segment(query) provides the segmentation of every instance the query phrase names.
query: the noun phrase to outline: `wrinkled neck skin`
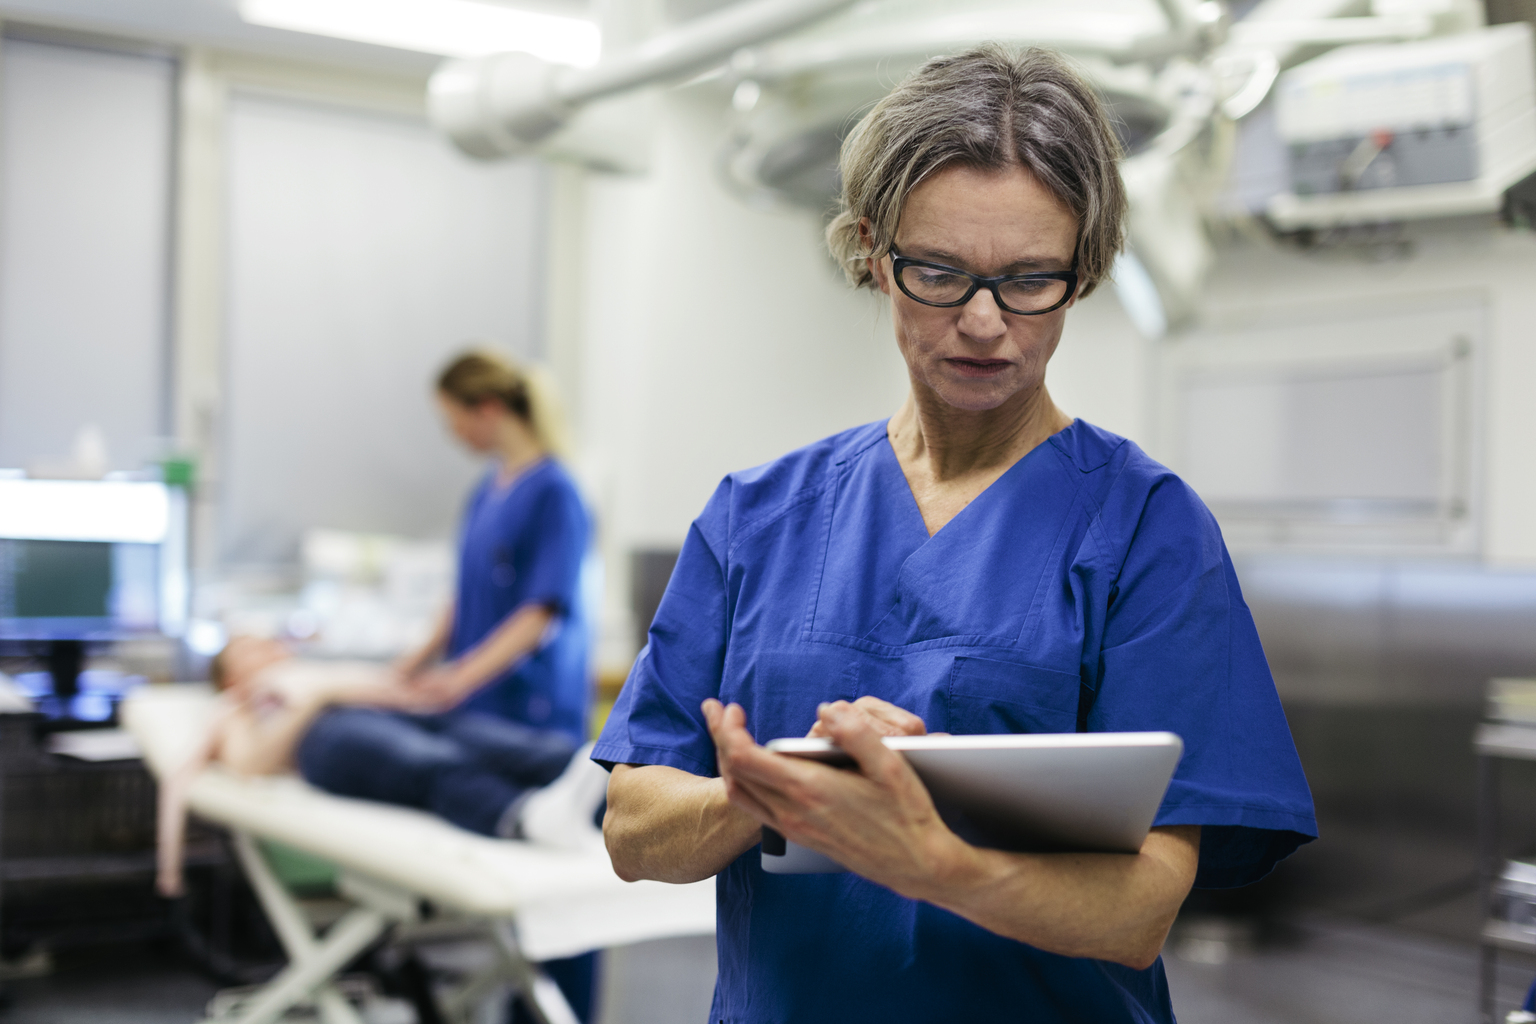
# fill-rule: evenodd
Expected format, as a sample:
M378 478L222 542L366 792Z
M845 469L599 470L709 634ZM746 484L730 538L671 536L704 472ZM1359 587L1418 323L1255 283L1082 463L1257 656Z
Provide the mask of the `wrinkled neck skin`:
M938 482L958 479L973 475L1005 470L1052 435L1069 426L1073 420L1054 404L1043 382L1015 394L998 407L986 410L965 410L946 403L933 390L914 378L907 400L888 422L888 437L902 463L923 464Z

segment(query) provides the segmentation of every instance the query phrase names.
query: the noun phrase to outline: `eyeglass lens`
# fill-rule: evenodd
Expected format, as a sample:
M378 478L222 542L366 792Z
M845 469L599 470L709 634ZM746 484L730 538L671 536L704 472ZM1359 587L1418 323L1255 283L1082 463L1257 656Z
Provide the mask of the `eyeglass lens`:
M936 268L908 264L902 267L900 280L907 291L921 301L943 304L956 302L963 298L972 285L968 277ZM1016 312L1031 312L1049 308L1063 300L1068 287L1068 282L1056 279L1015 278L1000 283L998 289L1005 307Z

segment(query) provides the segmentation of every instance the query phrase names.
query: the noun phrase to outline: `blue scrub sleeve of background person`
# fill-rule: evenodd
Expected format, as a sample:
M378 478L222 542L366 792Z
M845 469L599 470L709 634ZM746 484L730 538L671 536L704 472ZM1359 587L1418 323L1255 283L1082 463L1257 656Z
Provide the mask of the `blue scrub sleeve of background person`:
M588 540L589 528L587 513L575 491L562 488L548 488L540 494L530 516L532 533L537 539L526 567L522 598L524 603L544 604L560 615L568 615L578 603L580 571Z

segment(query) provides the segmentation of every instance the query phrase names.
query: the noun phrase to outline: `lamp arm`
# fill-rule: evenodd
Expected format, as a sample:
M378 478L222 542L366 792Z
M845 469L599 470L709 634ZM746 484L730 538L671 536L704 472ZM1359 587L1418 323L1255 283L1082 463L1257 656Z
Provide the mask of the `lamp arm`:
M856 0L749 0L656 36L625 55L583 71L558 67L523 52L445 61L433 75L428 88L429 115L433 125L447 133L464 153L487 160L524 153L563 126L582 104L708 68L745 46L760 43L848 7Z
M756 45L851 6L855 0L751 0L697 19L653 38L610 63L602 63L590 69L563 71L558 77L553 91L560 102L579 104L705 69L744 47Z

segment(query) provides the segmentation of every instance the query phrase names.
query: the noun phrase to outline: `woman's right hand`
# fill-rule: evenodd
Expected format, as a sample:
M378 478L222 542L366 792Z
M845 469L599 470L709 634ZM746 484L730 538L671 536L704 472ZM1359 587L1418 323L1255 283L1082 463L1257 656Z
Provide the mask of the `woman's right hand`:
M871 696L863 696L852 702L851 707L863 713L876 733L882 736L910 736L925 735L927 731L924 721L916 715L887 701ZM830 736L819 718L807 734L808 737L822 738Z

